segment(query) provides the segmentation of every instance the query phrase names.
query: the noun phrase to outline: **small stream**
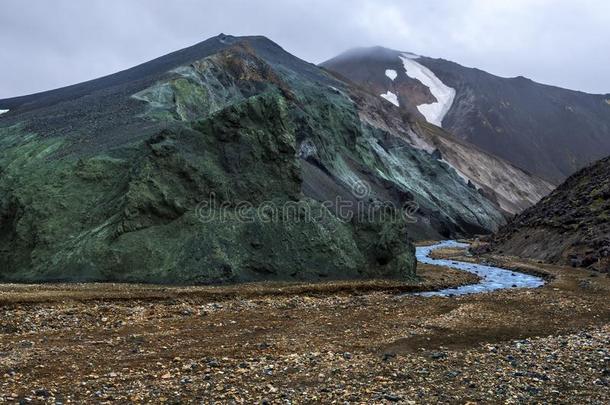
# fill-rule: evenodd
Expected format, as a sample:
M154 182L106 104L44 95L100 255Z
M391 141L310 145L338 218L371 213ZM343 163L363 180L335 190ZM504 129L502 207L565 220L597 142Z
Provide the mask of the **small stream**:
M416 247L416 257L418 262L433 265L447 267L472 273L478 275L481 279L478 284L467 285L455 288L450 288L442 290L425 292L414 294L421 296L440 296L447 297L460 295L481 293L493 291L501 289L518 288L536 288L541 286L545 283L542 278L496 267L458 261L432 258L428 256L434 250L442 248L468 248L468 244L460 243L451 240L445 241L430 246Z

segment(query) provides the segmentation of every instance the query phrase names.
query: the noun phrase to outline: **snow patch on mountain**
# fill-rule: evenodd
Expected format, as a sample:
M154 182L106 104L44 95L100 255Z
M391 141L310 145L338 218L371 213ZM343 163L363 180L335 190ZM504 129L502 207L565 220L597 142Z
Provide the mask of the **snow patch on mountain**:
M399 103L398 98L396 94L390 91L387 92L387 93L379 95L382 97L393 104L398 107L399 105Z
M396 71L392 69L388 69L385 71L385 75L393 81L396 79L397 75L398 75Z
M419 81L429 89L432 95L436 98L437 102L417 106L418 109L428 122L442 127L442 121L452 106L456 93L454 89L446 85L429 69L414 60L420 57L413 58L412 54L405 53L401 57L406 74L410 77Z
M10 111L8 110L4 110L0 109L0 115L6 113Z

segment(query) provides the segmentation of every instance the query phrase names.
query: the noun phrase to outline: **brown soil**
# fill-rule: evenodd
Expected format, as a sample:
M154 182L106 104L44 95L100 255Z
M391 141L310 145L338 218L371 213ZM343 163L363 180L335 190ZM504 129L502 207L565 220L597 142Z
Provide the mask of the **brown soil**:
M19 284L0 284L0 305L23 303L50 303L69 300L80 301L128 301L132 300L161 301L180 299L195 299L208 302L241 299L251 299L259 297L303 295L360 294L378 291L390 293L405 293L444 289L478 282L478 277L472 274L425 264L418 264L418 279L410 282L383 280L333 281L314 283L295 283L281 282L251 283L223 286L186 286L180 287L159 285L107 283Z
M608 383L610 364L610 278L586 271L491 255L484 259L509 267L547 273L551 280L545 287L533 290L510 290L455 298L400 296L399 292L461 284L471 275L422 265L420 284L338 282L312 285L277 285L263 284L226 287L167 287L120 285L91 285L1 286L0 297L0 400L17 401L27 399L48 402L211 402L333 402L399 402L410 403L449 402L607 402L610 398Z

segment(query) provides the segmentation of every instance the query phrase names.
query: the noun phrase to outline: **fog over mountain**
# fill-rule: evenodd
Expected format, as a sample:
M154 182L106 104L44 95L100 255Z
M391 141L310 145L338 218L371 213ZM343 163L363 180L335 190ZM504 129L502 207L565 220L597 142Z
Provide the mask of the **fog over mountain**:
M158 0L93 0L86 2L71 0L44 1L40 0L3 0L0 15L0 61L0 99L55 88L108 74L198 42L221 32L234 35L265 35L275 40L288 51L310 62L319 63L351 47L378 45L451 60L507 77L523 75L539 82L595 93L610 93L610 77L606 74L610 61L607 28L610 24L610 3L599 0L570 1L564 0L523 0L407 1L389 0L287 1L283 0L247 1L229 0L222 2L183 0L169 2Z

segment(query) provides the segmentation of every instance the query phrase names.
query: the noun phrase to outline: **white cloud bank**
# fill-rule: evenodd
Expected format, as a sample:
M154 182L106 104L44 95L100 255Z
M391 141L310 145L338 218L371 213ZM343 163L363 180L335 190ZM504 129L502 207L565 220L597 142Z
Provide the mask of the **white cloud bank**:
M319 63L353 47L378 45L434 57L440 57L507 77L522 75L541 82L597 93L610 93L610 44L608 30L610 26L610 0L409 0L227 0L220 2L193 0L87 0L2 0L0 19L0 36L3 40L0 55L0 99L49 89L80 82L124 69L195 43L222 32L235 35L266 35L297 56L308 61Z

